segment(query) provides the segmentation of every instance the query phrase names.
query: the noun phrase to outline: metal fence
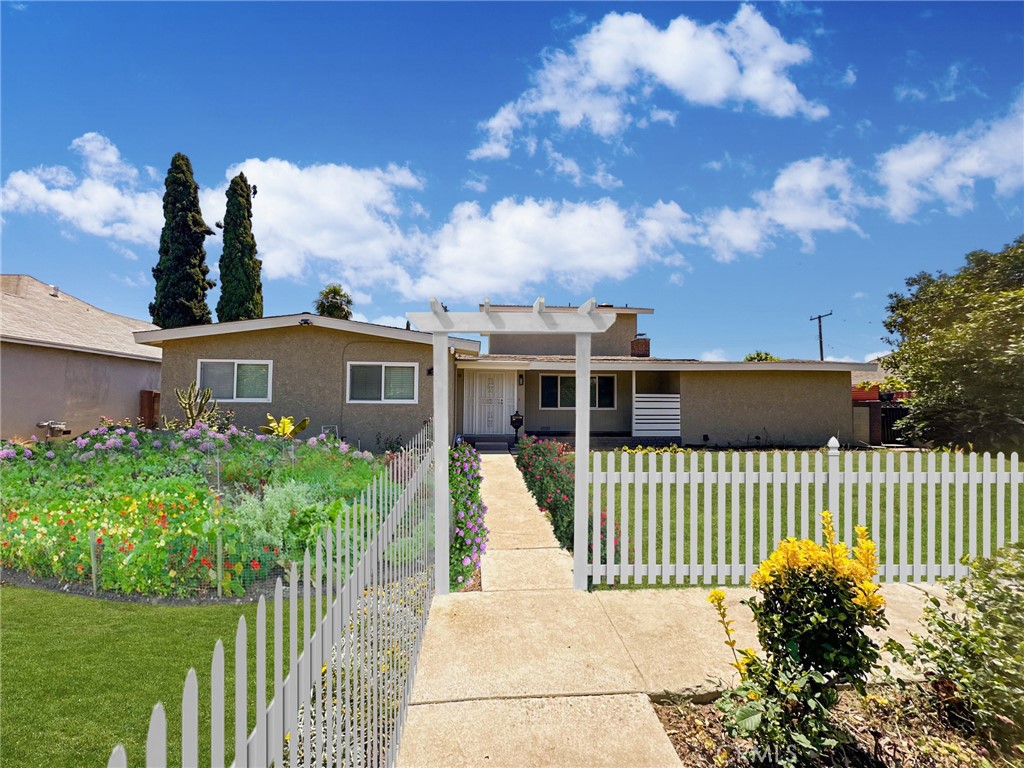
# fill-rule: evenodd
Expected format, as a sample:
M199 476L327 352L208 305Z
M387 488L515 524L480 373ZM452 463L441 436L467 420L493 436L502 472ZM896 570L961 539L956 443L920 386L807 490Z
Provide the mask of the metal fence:
M183 766L359 766L394 766L434 584L432 464L432 425L428 423L420 434L389 461L387 469L360 495L345 526L340 515L334 530L326 529L313 553L307 551L301 567L292 563L288 590L278 578L274 595L272 628L268 628L266 600L260 597L255 622L255 722L249 719L247 646L249 629L241 616L235 638L234 729L225 728L225 656L221 639L216 642L211 670L209 760L199 755L200 694L194 668L186 676L181 706L181 753ZM156 703L150 720L145 759L146 766L167 766L167 721L162 703ZM118 743L107 764L111 768L129 765L125 749ZM287 656L285 645L285 601L288 605Z
M592 454L588 519L583 522L589 547L575 553L574 568L583 568L594 583L744 583L784 537L821 538L820 511L831 510L838 538L853 546L855 526L865 526L878 547L882 581L931 581L944 576L962 576L969 570L963 559L990 555L996 548L1023 538L1019 507L1024 478L1017 454L885 453L848 452L841 455L834 437L827 452L697 452L686 454Z

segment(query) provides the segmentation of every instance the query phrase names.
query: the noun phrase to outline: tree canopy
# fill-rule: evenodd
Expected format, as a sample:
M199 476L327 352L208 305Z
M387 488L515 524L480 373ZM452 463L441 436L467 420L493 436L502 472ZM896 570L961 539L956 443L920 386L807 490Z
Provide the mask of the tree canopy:
M223 227L223 249L219 264L222 290L216 309L218 320L222 322L261 318L263 314L261 271L262 262L256 258L257 250L256 243L252 230L252 199L250 186L244 174L240 172L231 182L226 192L227 204Z
M352 299L339 283L330 283L322 289L313 305L317 314L323 316L346 320L351 319L352 313Z
M745 362L761 362L780 361L779 357L775 356L768 352L760 350L757 350L746 355L743 360Z
M965 265L954 274L922 272L906 280L908 294L890 293L885 326L892 336L884 340L896 349L885 363L913 392L904 426L912 437L937 444L963 446L969 443L980 449L1009 450L1024 447L1024 235L996 254L981 250L968 253Z
M158 263L152 270L156 282L155 299L148 307L154 323L164 329L210 323L212 319L205 293L216 284L207 278L209 270L205 262L204 239L213 233L203 220L198 199L198 186L194 180L190 159L179 152L172 159L165 181L163 208L165 223L161 234Z

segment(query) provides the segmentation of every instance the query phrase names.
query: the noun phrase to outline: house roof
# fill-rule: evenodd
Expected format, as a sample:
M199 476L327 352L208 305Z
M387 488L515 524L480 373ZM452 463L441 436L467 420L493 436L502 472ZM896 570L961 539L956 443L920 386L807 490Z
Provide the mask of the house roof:
M654 310L650 308L615 306L611 304L597 304L594 310L595 312L615 314L653 314ZM489 310L505 312L535 312L534 305L504 305L488 304ZM580 307L556 305L544 305L544 312L577 313ZM481 312L486 307L483 303L479 305Z
M169 329L146 330L135 333L135 340L141 345L160 346L167 341L250 332L301 325L312 325L333 330L373 336L394 340L431 345L433 341L432 333L415 331L351 320L344 320L306 313L293 314ZM458 352L474 356L479 354L480 341L449 337L448 342Z
M80 300L28 275L18 274L0 275L0 339L7 342L158 362L161 358L161 350L137 345L132 336L133 331L157 328L153 323L107 312Z
M688 359L672 359L624 356L591 356L591 369L605 371L629 370L694 371L836 371L846 372L873 370L873 364L824 361L794 360L744 362L717 362ZM544 355L488 354L473 359L459 360L459 368L479 368L554 371L575 371L575 357L571 355Z

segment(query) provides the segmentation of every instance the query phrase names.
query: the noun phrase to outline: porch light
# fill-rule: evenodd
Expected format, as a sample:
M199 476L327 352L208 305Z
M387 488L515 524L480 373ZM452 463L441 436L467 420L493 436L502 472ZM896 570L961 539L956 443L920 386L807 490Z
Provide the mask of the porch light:
M518 432L523 426L524 422L524 418L517 410L510 416L510 425L515 431L515 442L518 443Z

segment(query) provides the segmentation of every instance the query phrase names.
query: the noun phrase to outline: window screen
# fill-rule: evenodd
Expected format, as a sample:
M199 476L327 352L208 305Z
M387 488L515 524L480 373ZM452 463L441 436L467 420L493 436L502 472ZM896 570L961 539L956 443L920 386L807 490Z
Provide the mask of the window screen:
M559 377L552 375L541 375L541 408L558 408L558 383Z
M413 366L384 366L384 400L415 400L415 370Z
M575 408L575 401L576 383L574 377L562 376L559 379L559 403L561 408Z
M211 388L213 399L222 399L229 400L234 399L234 372L235 366L233 362L201 362L200 367L200 388Z
M237 382L235 399L267 399L269 395L269 364L257 364L237 363L236 378Z
M378 365L350 365L349 399L353 401L380 401L382 396L382 367Z

